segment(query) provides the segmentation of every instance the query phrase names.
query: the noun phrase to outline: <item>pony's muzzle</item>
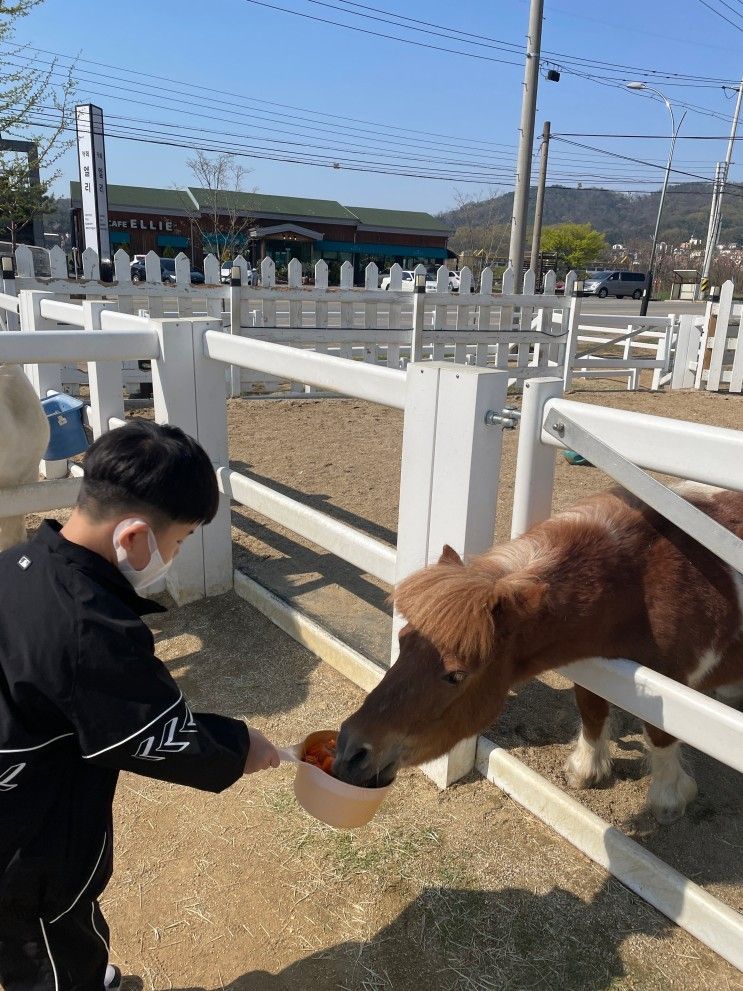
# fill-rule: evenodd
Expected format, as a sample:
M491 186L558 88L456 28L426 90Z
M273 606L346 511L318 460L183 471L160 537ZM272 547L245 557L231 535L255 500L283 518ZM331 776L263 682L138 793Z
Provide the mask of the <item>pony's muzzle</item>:
M378 760L382 755L375 753L371 745L356 737L346 724L341 729L337 740L336 757L333 767L333 774L341 780L353 784L367 787L384 786L394 779L397 768L397 760Z

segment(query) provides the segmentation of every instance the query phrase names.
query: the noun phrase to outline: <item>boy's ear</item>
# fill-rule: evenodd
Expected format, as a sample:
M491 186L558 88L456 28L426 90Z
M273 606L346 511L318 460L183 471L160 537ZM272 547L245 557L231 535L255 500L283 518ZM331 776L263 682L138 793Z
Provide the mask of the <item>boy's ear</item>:
M439 559L439 564L446 563L460 565L458 566L463 566L462 558L459 555L450 545L445 544L443 548L442 553Z

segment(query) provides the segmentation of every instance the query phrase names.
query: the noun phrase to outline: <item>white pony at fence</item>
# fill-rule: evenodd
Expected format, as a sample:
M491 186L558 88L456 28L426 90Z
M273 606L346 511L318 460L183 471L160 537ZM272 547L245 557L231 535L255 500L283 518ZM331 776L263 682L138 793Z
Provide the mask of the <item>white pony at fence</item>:
M49 425L34 389L20 366L15 364L0 364L0 493L5 489L37 481L39 476L39 463L49 441ZM0 550L4 550L24 540L26 533L24 515L0 518Z

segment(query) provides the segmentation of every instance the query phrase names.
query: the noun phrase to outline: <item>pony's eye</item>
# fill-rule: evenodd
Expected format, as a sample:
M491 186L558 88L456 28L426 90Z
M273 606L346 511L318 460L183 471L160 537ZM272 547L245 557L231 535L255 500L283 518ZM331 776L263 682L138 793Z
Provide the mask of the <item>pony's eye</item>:
M467 672L460 670L455 670L450 672L449 672L444 676L444 680L448 683L453 685L457 685L464 681L467 676Z

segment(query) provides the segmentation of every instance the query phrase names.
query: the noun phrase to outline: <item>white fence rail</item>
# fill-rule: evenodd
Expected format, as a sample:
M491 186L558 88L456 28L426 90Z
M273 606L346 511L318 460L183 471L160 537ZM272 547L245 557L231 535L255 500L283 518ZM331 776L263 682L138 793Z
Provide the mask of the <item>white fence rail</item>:
M709 302L703 317L682 316L680 326L671 383L673 388L694 388L709 391L724 391L737 394L743 393L743 304L733 301L734 285L731 280L722 285L719 301Z

